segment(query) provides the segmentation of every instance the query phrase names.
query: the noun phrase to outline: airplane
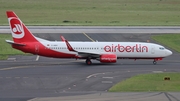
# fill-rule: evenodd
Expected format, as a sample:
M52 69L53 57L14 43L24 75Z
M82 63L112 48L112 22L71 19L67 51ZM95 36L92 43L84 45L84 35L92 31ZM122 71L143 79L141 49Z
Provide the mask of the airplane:
M157 61L161 60L166 57L171 55L172 53L171 51L167 49L163 46L158 44L145 42L97 42L99 41L93 42L86 42L74 41L70 42L67 40L62 36L61 37L61 41L51 41L40 38L37 37L33 35L20 19L13 11L7 11L6 13L7 15L10 28L13 39L13 41L9 40L6 40L7 43L11 44L14 49L20 50L26 53L31 53L35 55L46 56L44 57L63 58L70 58L81 59L85 59L85 63L88 65L92 65L91 59L94 59L99 61L102 63L116 63L118 58L119 59L152 59L154 65L157 64Z

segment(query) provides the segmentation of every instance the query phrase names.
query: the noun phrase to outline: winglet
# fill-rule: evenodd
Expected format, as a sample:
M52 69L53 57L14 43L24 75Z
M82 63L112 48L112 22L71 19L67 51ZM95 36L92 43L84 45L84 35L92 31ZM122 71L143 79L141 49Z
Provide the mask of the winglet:
M64 43L65 39L63 36L60 36L61 39Z
M76 52L69 43L65 38L65 42L69 51L73 51Z

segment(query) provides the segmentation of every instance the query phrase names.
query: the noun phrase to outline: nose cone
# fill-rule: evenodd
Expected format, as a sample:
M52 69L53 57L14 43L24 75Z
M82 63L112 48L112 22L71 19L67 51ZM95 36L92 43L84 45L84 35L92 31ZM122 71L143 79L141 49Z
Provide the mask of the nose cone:
M166 56L168 56L172 55L172 51L168 50L166 50Z

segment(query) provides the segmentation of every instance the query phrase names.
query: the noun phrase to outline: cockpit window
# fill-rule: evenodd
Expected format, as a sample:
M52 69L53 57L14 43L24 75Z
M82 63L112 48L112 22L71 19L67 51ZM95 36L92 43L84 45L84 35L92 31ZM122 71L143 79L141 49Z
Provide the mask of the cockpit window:
M159 47L160 50L164 50L166 48L162 47Z

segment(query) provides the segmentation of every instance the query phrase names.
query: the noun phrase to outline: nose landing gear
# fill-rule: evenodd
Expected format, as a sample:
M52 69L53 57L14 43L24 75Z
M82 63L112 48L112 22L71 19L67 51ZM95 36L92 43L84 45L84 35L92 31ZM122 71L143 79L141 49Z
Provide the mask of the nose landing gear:
M162 58L161 58L155 58L153 62L154 66L155 65L158 63L156 62L162 60Z
M154 60L153 63L155 66L157 64L156 60Z

